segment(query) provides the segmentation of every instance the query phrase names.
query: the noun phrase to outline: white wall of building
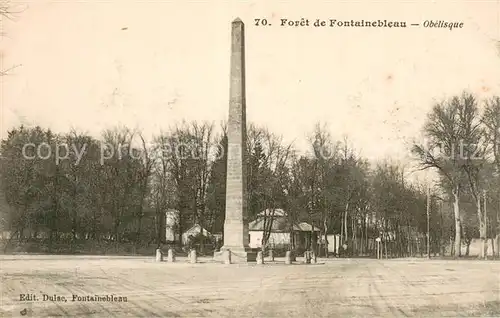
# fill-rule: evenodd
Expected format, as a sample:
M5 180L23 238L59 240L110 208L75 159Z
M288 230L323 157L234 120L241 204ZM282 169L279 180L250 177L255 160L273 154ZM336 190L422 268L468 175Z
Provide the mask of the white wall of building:
M250 236L250 240L249 245L251 248L257 248L261 247L261 243L263 235L263 231L249 231Z
M175 210L170 210L165 213L165 231L166 241L177 241L179 238L179 234L174 232L175 231L177 227L179 215L179 212Z
M279 245L282 244L289 244L290 242L290 234L288 233L271 233L269 239L269 244ZM249 231L250 237L250 242L249 244L251 248L258 248L262 247L262 243L263 231Z
M328 234L330 235L327 235L328 243L328 249L329 253L338 253L340 244L340 235L336 234L337 235L332 234ZM324 236L323 237L324 239Z

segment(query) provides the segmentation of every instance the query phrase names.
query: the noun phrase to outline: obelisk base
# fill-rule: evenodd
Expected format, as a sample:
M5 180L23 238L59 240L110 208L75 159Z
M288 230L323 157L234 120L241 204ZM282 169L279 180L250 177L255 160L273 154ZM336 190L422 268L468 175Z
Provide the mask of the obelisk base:
M224 252L229 250L231 254L231 264L241 264L255 262L257 257L257 252L252 250L251 248L237 247L229 247L223 246L219 252L214 252L214 261L224 263Z

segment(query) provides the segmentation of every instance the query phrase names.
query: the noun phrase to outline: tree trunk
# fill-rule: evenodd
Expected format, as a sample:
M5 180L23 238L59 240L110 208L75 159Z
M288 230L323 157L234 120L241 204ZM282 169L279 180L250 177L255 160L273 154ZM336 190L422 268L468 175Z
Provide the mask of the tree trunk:
M366 216L364 216L361 226L361 255L365 255L367 253L366 234Z
M72 243L76 241L77 239L77 234L76 236L77 230L77 210L75 205L77 196L77 188L76 184L79 182L78 178L75 178L75 183L73 186L73 200L74 206L73 204L72 223L72 229L71 227L72 235ZM73 249L73 244L72 247Z
M141 242L142 223L142 221L143 217L142 208L141 211L138 217L138 225L136 237L136 242L139 243Z
M487 229L488 229L487 209L487 200L486 191L484 192L483 217L484 239L483 251L485 260L487 259L488 251L488 233Z
M140 243L141 239L142 226L142 222L144 214L143 212L144 202L146 193L145 185L142 190L141 198L140 203L138 214L137 213L138 218L138 222L136 238L136 243Z
M184 220L183 215L186 211L183 204L180 207L178 217L178 228L177 226L179 238L178 246L181 247L182 247L185 242L183 242ZM222 237L224 240L224 231L222 231ZM174 242L175 240L175 232L174 234Z
M499 258L500 258L500 234L497 234L496 237L496 257Z
M384 244L385 254L385 258L388 259L387 243L387 242L386 238L385 240L384 238Z
M454 256L455 254L455 246L454 242L455 242L453 238L451 236L449 240L450 242L450 252L451 256Z
M370 225L370 219L367 215L367 219L365 221L365 231L366 247L366 251L368 255L370 253L369 248L369 242L368 229Z
M52 251L52 247L54 234L54 230L51 228L49 232L49 235L48 250L50 254Z
M333 251L335 258L338 255L337 250L337 234L334 233L333 238L333 250L334 252Z
M262 241L261 241L263 252L265 247L268 243L272 231L272 227L274 219L275 210L273 207L270 214L270 216L264 215L264 223Z
M495 247L494 238L495 237L491 236L491 240L490 238L492 249L492 256L494 260L495 257Z
M349 202L347 202L345 209L344 225L344 229L345 241L346 243L348 240L348 232L347 221L349 205Z
M325 242L324 247L325 256L328 258L328 246L329 244L327 235L328 229L326 217L325 216L324 223L324 239L325 237L324 244Z
M417 253L420 253L420 239L417 237L416 243L417 247Z
M345 213L343 213L341 214L340 227L341 225L339 241L339 246L342 246L344 239L344 221Z
M496 216L494 226L494 236L496 239L496 254L496 258L500 258L500 233L498 233L500 224L500 216L499 211L500 209L497 209L496 214ZM500 199L499 201L499 206L500 204Z
M479 226L480 241L481 241L480 256L481 260L486 258L486 252L485 254L486 248L486 232L483 215L484 211L482 211L481 206L481 199L479 195L476 200L476 204L477 214Z
M455 222L455 230L454 251L454 256L457 257L461 257L461 222L460 218L459 199L458 187L455 187L453 191L454 200L453 205L454 214Z
M411 248L412 242L410 230L410 226L408 223L407 228L407 252L410 258L412 255L412 246Z
M200 255L203 255L205 251L205 237L206 239L204 232L204 228L203 226L205 223L202 216L200 216L200 223L201 231L202 235L200 243L200 249L199 251ZM207 232L207 236L208 238L208 234Z
M118 217L116 217L114 223L114 228L115 242L118 243L120 242L120 235L119 231L120 221Z
M154 218L155 223L155 227L156 247L158 249L161 247L160 232L161 231L159 226L160 224L159 215L160 217L160 213L157 209L156 214Z
M352 241L351 246L352 244L351 250L352 248L352 253L353 257L355 254L357 257L357 239L356 235L357 229L355 225L355 222L354 213L352 218L351 216L351 231L352 235L351 237Z

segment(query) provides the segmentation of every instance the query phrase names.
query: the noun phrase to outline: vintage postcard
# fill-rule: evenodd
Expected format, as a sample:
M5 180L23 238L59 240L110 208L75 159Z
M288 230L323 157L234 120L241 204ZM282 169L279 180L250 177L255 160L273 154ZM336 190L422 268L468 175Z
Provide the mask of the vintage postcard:
M145 0L0 0L1 37L0 186L0 317L383 317L500 316L500 1L179 1Z

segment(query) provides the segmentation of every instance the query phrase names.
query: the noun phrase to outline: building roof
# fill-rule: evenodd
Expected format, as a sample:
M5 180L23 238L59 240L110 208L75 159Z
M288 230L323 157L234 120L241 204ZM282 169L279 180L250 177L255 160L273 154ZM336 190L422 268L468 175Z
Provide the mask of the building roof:
M278 217L273 219L271 228L271 232L290 232L290 227L287 219L283 217ZM259 218L249 223L249 231L264 231L264 218ZM297 223L293 225L293 231L304 232L311 232L313 226L305 222L300 222L302 223ZM314 232L320 232L319 228L314 227Z
M298 229L297 228L296 230L294 226L294 230L308 232L314 231L315 232L320 232L320 229L317 227L311 225L305 222L302 222L297 225Z
M273 219L271 231L274 232L288 232L289 230L289 225L285 217L278 217ZM265 226L269 223L270 219L267 220L266 225L265 222L265 218L259 218L249 223L249 230L252 231L263 231Z
M198 224L194 224L190 229L186 230L183 234L183 236L196 235L200 233L201 233L205 236L209 236L212 234L205 229L203 228Z
M282 217L287 216L287 214L283 209L279 209L279 208L277 209L267 209L259 213L258 212L258 216L265 216Z

